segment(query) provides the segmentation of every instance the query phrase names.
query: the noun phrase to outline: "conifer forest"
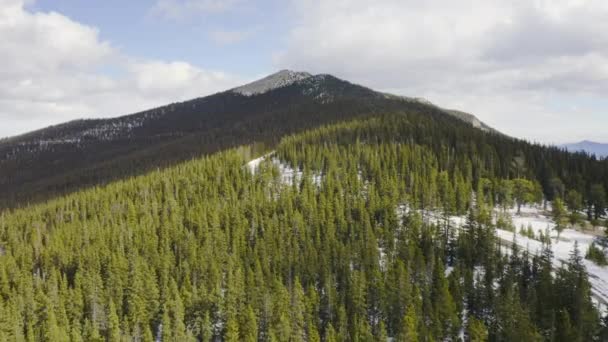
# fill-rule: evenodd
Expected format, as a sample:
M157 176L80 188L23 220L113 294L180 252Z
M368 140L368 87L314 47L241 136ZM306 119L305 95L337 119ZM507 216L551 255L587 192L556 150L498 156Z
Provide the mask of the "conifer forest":
M226 150L137 176L89 188L42 203L0 212L0 341L411 341L608 341L608 317L595 300L584 261L587 251L574 247L568 260L556 268L551 248L554 238L543 239L543 250L528 250L495 235L501 211L528 205L551 206L557 222L576 210L583 220L601 220L605 213L608 182L608 161L508 138L496 132L484 132L452 117L439 120L419 112L396 112L342 121L290 135L262 153L252 152L248 146ZM463 226L452 225L450 216L466 217ZM260 164L251 166L250 161L263 155Z

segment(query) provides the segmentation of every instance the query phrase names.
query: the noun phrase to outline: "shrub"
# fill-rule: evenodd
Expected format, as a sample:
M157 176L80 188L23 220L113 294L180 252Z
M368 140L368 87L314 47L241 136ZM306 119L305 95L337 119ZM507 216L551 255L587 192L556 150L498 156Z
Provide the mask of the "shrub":
M605 253L604 253L603 249L599 248L594 244L596 243L592 243L589 248L586 254L585 258L592 261L597 264L601 266L603 266L608 265L608 261L607 261Z
M499 213L496 222L496 226L497 228L513 232L515 231L515 227L510 216L511 215L507 215Z
M580 224L584 225L584 216L581 214L577 212L572 212L569 216L569 222L571 226L576 226L574 225Z
M535 239L535 234L533 228L529 223L527 227L525 227L522 225L520 229L520 234L527 237L531 239Z

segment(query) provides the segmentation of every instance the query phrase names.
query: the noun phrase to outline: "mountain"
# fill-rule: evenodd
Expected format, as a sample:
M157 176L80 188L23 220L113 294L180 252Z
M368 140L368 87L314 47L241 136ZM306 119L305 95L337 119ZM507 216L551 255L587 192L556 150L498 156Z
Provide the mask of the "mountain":
M465 113L449 111L422 100L387 95L333 77L284 71L247 85L202 98L115 119L75 121L5 140L0 146L6 152L0 180L5 201L50 200L0 212L0 341L538 341L602 341L608 332L599 306L608 303L606 259L599 228L590 234L560 226L576 222L599 225L605 216L608 185L608 161L556 147L534 144L496 133ZM541 208L551 200L552 213Z
M260 150L268 149L277 144L282 136L346 119L397 111L422 112L435 117L453 116L482 129L491 130L472 115L446 110L421 100L385 94L325 74L317 75L302 72L282 71L246 85L208 96L110 119L77 120L39 130L18 136L0 140L0 208L46 199L58 194L70 192L82 187L103 184L113 180L135 175L231 147L256 143Z
M597 158L603 158L608 157L608 144L604 143L599 143L591 141L585 140L580 142L560 145L569 151L574 152L586 152L590 154L594 154Z

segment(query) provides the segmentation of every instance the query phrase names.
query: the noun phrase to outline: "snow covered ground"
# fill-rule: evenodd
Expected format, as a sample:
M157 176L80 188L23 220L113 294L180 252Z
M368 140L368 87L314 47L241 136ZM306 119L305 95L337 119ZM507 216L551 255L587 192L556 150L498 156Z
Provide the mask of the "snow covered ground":
M293 184L293 181L301 181L303 173L301 170L294 169L288 165L282 162L274 156L274 150L261 157L252 160L245 165L250 169L250 171L255 174L261 163L268 160L279 170L281 177L281 182L284 184L289 185ZM315 185L320 186L322 181L322 175L316 173L312 175L312 181Z
M260 157L252 160L247 163L246 166L250 169L251 173L255 174L259 166L263 161L274 153L274 151L271 152Z
M516 241L519 246L526 248L532 253L540 253L543 247L541 242L535 239L531 239L518 233L523 225L526 229L529 225L534 232L535 236L539 236L542 231L544 235L549 230L552 242L551 247L554 254L553 262L556 267L561 267L562 263L568 260L576 242L578 242L578 247L583 258L594 239L593 235L570 229L564 229L558 239L554 224L541 208L529 206L522 208L521 215L517 215L515 208L508 211L511 216L517 231L516 237ZM584 259L583 261L589 274L590 281L592 285L594 294L603 305L608 305L608 267L599 266L589 260ZM503 240L508 241L513 241L514 233L507 230L497 229L497 236Z
M521 207L521 212L518 216L516 208L507 210L506 214L510 217L517 232L515 235L517 244L531 253L541 253L543 246L539 240L529 238L519 233L520 229L531 227L536 237L549 232L552 240L551 248L554 254L553 262L556 268L568 260L576 242L583 258L594 239L593 235L570 229L563 229L558 241L555 225L545 211L541 207L531 206ZM584 264L589 274L589 278L595 298L604 309L608 306L608 267L602 267L589 260L583 259ZM427 223L442 225L446 222L442 214L436 211L425 210L420 212L424 221ZM496 229L497 237L506 242L511 243L514 237L514 233L508 230ZM466 216L449 216L450 225L454 227L461 227L466 221ZM407 205L402 204L396 208L398 216L402 217L410 211ZM505 253L510 253L509 244L504 244L503 249ZM499 213L500 209L495 209L495 214ZM449 274L450 270L446 268L446 274Z

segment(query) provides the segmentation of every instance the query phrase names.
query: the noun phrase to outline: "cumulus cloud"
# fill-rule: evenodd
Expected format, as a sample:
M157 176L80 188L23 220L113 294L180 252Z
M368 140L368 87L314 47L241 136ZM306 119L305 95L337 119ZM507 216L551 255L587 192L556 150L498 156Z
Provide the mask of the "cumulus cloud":
M79 68L94 64L106 57L112 52L109 43L98 40L98 33L96 29L76 23L57 13L28 13L15 1L10 1L7 6L0 10L0 32L3 42L0 46L0 53L3 57L3 69L12 73L36 73L47 70L58 70L62 68Z
M173 62L151 61L146 62L132 63L129 68L134 82L134 88L148 96L152 96L163 99L188 99L203 94L207 94L228 88L237 84L239 79L222 72L203 70L193 66L186 62L179 61Z
M587 107L585 112L574 113L571 109L584 98L602 98L608 90L608 36L602 33L608 31L608 2L593 0L473 0L451 1L378 0L374 1L358 0L325 1L319 0L295 0L295 27L290 31L286 48L276 55L277 66L321 72L329 72L373 87L409 95L426 97L441 105L474 112L482 119L514 135L546 141L571 140L595 134L601 139L608 140L606 133L599 134L583 124L597 116L598 107ZM533 115L537 118L556 120L558 124L539 127L550 127L560 133L531 132L522 122ZM552 106L556 96L573 104L568 106ZM573 116L578 118L572 126Z
M201 69L186 62L138 59L131 56L125 56L108 42L100 38L97 29L74 21L58 13L30 12L23 1L13 0L0 0L0 66L0 137L12 135L75 118L116 116L172 102L204 95L228 88L240 83L238 79L225 73ZM117 76L109 76L99 71L104 68L118 69Z

